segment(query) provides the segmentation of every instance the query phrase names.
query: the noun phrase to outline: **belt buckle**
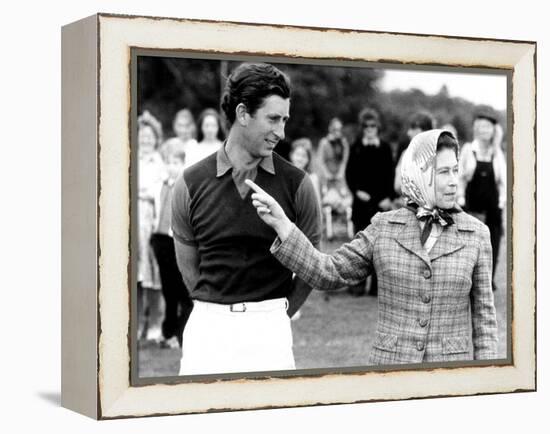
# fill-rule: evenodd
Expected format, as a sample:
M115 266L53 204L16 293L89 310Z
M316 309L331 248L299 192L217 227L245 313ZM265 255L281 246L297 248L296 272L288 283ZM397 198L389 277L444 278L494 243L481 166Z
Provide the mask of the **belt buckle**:
M244 303L239 303L235 304L231 304L230 307L230 311L233 312L246 312L246 304Z

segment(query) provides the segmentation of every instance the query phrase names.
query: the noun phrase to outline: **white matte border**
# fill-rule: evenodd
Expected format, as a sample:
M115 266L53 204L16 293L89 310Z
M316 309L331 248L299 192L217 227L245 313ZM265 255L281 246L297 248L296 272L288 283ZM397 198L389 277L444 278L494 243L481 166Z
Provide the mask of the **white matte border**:
M100 161L99 224L99 312L100 316L99 365L99 390L101 418L208 411L212 410L258 408L366 401L531 390L535 388L535 347L534 334L535 292L535 140L535 45L531 43L463 39L435 36L422 36L259 25L245 25L184 20L99 15L100 85L99 143ZM504 68L513 70L512 110L514 115L513 136L513 256L512 273L513 296L512 329L514 366L466 367L325 375L321 377L277 378L262 380L229 380L171 385L129 386L129 364L128 329L130 304L128 286L130 199L129 177L130 159L129 128L130 100L130 47L297 57Z

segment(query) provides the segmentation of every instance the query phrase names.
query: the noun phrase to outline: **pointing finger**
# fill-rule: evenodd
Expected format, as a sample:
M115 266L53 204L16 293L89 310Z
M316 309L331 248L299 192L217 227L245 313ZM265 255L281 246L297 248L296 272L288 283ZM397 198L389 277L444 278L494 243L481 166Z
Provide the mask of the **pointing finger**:
M244 182L251 188L256 192L262 194L267 194L264 190L251 180L250 179L246 179Z
M268 203L272 200L271 196L270 196L266 193L261 194L259 193L253 193L250 197L254 200L259 200Z

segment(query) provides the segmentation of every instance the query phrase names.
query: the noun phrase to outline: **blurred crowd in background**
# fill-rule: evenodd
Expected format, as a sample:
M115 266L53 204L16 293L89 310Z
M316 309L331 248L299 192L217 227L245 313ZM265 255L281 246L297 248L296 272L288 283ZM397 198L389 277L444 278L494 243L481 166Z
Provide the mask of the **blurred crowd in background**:
M460 142L458 205L487 224L490 230L493 250L493 275L503 233L503 214L506 202L506 115L488 106L479 106L459 98L451 98L443 87L438 95L428 96L417 90L383 93L377 90L376 83L383 74L382 70L289 65L287 71L295 88L291 97L291 118L287 124L286 137L274 150L312 178L322 211L324 240L340 239L344 242L366 227L377 212L400 208L407 202L401 195L400 156L410 141L419 132L437 128L449 130ZM138 67L138 132L137 136L139 187L138 334L140 340L154 341L163 347L175 348L181 345L181 336L192 305L177 266L171 231L171 192L175 181L186 168L217 151L223 145L227 127L217 108L222 82L236 62L184 59L143 58ZM346 290L353 296L377 295L377 276L372 276L369 281Z

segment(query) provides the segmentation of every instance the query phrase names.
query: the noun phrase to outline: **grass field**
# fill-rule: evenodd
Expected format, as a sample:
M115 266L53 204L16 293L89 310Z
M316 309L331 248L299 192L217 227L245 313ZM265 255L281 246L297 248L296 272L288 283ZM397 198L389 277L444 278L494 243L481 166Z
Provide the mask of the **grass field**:
M353 297L344 290L328 293L313 291L300 310L300 317L292 321L294 344L294 352L297 369L322 368L354 366L364 366L367 360L377 321L377 298L371 296ZM177 375L181 350L160 348L156 343L140 341L139 346L139 367L140 377L170 376ZM495 282L498 288L494 293L499 331L499 358L506 358L506 275L505 270L506 246L504 242L500 252L499 264L496 271ZM337 238L331 242L323 241L323 251L331 251L346 241L343 228L336 226Z

